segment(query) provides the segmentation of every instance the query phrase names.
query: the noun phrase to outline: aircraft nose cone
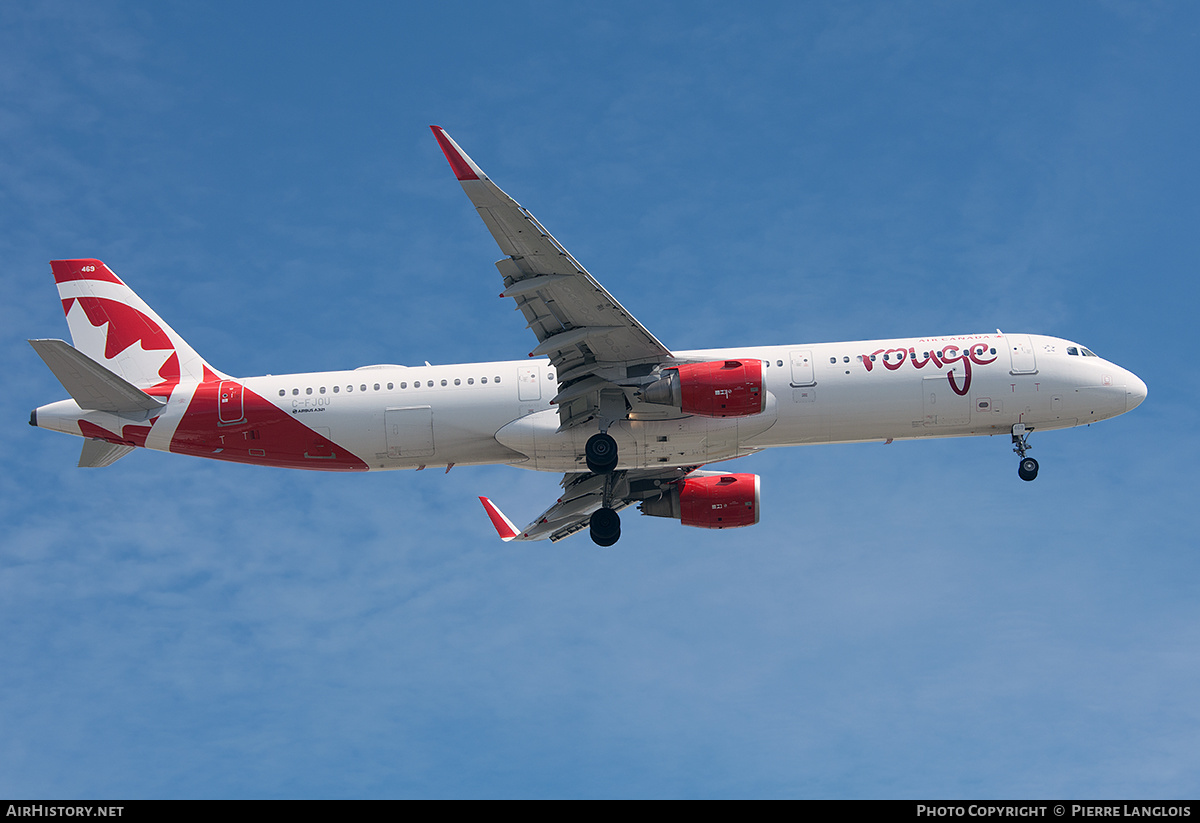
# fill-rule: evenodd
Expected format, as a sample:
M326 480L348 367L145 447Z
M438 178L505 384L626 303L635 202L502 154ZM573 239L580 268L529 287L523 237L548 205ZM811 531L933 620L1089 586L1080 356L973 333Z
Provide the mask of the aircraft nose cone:
M1147 395L1147 386L1139 377L1130 373L1126 388L1127 407L1127 411L1133 410L1144 401Z

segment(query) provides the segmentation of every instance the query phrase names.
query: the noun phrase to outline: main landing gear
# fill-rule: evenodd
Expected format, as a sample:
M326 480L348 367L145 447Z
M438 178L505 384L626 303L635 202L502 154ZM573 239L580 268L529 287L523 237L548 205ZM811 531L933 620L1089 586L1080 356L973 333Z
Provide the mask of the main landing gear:
M605 430L590 437L585 446L585 458L589 470L595 474L605 476L605 486L602 507L592 514L589 523L590 535L594 543L603 547L613 546L620 538L620 518L616 510L612 508L612 495L615 476L614 471L618 462L618 450L616 442Z
M618 451L616 441L606 432L601 432L590 437L585 446L585 458L589 470L596 474L608 474L616 467L618 460Z
M1037 460L1026 456L1026 451L1032 447L1028 443L1028 437L1032 430L1027 430L1023 424L1018 424L1013 427L1012 434L1013 450L1020 457L1018 471L1019 477L1025 481L1032 481L1037 477L1039 468Z
M592 514L590 520L590 536L594 543L602 547L608 547L613 545L619 540L621 531L619 514L613 508L603 507Z

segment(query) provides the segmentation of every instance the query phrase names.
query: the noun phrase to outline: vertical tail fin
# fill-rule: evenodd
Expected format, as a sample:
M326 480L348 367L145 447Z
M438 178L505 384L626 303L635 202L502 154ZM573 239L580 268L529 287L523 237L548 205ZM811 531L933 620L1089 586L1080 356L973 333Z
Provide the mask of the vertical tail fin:
M188 380L200 381L224 376L214 370L139 297L102 262L94 259L52 260L51 265L75 348L135 386L146 387Z

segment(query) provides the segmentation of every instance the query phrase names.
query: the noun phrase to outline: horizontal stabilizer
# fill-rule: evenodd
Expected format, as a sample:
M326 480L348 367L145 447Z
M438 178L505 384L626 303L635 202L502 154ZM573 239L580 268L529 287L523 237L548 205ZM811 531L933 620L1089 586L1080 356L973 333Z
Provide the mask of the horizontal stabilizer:
M114 412L126 412L153 411L165 405L165 401L147 394L62 340L28 340L33 347L81 409Z
M134 446L110 443L99 439L85 439L77 467L107 467L134 450Z

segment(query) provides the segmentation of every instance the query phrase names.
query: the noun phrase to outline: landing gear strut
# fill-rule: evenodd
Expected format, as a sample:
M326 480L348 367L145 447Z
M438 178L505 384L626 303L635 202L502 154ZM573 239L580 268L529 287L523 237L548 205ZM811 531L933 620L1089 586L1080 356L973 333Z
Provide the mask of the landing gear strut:
M616 441L604 431L590 437L585 446L585 456L587 465L590 471L596 474L608 474L616 467L618 460L618 451Z
M603 474L604 484L602 495L602 506L591 515L589 523L590 535L594 543L602 547L613 546L620 539L620 518L613 505L616 500L616 493L618 482L624 473L611 471ZM592 440L601 437L610 439L607 434L593 436ZM613 461L615 465L615 447Z
M1020 457L1018 472L1020 478L1025 481L1032 481L1037 477L1039 466L1037 460L1026 456L1026 451L1032 447L1028 443L1028 438L1031 430L1027 430L1023 423L1013 426L1012 436L1013 450Z

